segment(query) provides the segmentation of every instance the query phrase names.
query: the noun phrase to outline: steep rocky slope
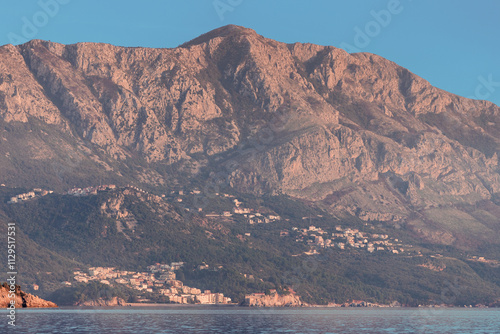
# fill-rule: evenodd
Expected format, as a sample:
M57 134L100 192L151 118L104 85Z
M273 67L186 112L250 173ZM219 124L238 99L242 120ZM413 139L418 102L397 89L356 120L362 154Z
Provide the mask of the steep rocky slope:
M281 296L277 294L265 295L259 294L261 295L251 295L246 297L244 304L245 306L268 307L289 307L308 306L304 303L300 300L300 297L293 294L289 295Z
M45 300L39 297L25 292L21 290L20 286L16 285L15 292L15 307L18 308L24 307L33 308L51 308L58 307L55 303ZM0 307L5 308L11 305L10 291L9 287L7 283L3 283L0 287Z
M26 186L50 185L62 188L95 180L95 175L123 183L134 183L163 188L176 183L178 173L187 178L211 175L239 191L260 194L286 194L313 202L335 214L348 213L364 219L404 224L429 241L449 244L481 238L492 242L500 224L497 195L500 191L498 156L500 152L500 108L489 102L466 99L435 88L422 78L386 59L367 53L350 54L333 47L299 43L287 44L264 38L252 30L226 25L173 49L124 48L105 44L85 43L66 45L37 40L18 46L0 46L0 120L2 128L0 151L0 182Z

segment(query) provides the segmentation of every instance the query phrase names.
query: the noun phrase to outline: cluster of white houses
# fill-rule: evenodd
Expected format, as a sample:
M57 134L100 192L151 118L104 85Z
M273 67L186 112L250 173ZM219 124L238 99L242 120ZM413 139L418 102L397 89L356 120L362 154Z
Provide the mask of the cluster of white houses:
M281 220L281 218L279 215L269 214L266 215L259 212L252 212L253 210L249 208L243 207L241 206L242 202L235 198L233 199L234 205L232 211L223 211L221 214L217 213L209 213L204 216L209 217L231 217L236 214L237 215L241 215L248 219L248 224L256 224L269 223ZM231 195L223 194L223 196L228 197L235 197Z
M117 185L109 184L111 185L92 186L84 188L80 188L76 187L71 189L64 193L65 195L80 196L96 195L100 191L105 191L115 189ZM10 198L9 204L16 203L44 196L55 192L51 190L44 190L40 188L36 188L31 191L24 193L20 194Z
M8 201L9 204L16 203L23 201L29 200L34 198L44 196L54 192L51 190L45 190L38 188L36 188L31 191L14 196L10 198L10 201Z
M106 285L123 284L137 290L152 293L157 293L168 297L171 303L188 304L188 303L211 304L227 304L231 302L230 298L225 296L221 293L213 293L209 290L202 291L199 289L185 286L182 281L176 279L176 275L174 271L179 269L183 266L184 262L173 262L170 264L155 264L148 267L148 272L143 272L121 271L111 267L90 267L87 273L80 271L74 271L74 281L86 283L92 281L98 281ZM69 281L62 284L71 285Z
M354 229L348 228L344 229L340 226L336 226L335 232L329 233L321 229L314 226L308 226L310 227L301 229L294 227L291 229L296 232L296 242L306 242L312 245L323 248L332 247L337 247L340 249L344 249L348 246L354 248L365 249L371 253L375 251L388 251L397 254L404 251L404 249L398 239L391 240L387 234L373 234L359 231L358 229ZM281 231L280 236L289 236L289 231Z
M216 193L211 194L211 196L216 196L231 199L234 204L233 208L229 210L220 212L209 212L205 214L205 217L210 218L228 218L236 215L240 215L247 219L247 223L254 224L270 223L281 220L280 215L270 214L265 214L257 212L253 209L242 206L243 203L232 195L224 193ZM180 203L183 202L187 193L183 190L176 191L172 191L170 197L173 200ZM189 194L197 196L201 194L200 190L195 189L190 191ZM198 212L202 212L203 208L195 208ZM190 211L193 209L185 207L185 211Z
M91 186L84 188L78 188L76 187L71 189L67 191L66 195L78 196L82 196L95 195L100 191L104 191L111 190L116 188L116 185L111 184L109 185Z

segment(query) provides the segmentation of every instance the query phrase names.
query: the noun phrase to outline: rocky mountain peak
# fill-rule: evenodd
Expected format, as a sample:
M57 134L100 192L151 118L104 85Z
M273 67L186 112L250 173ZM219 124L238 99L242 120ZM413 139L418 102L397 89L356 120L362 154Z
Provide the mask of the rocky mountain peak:
M396 221L425 225L427 221L439 220L436 207L455 210L459 203L471 205L480 201L490 201L500 190L498 155L500 151L500 108L489 102L472 100L440 90L408 70L382 57L367 53L349 54L341 49L304 43L286 44L262 37L250 29L230 25L216 29L173 49L128 48L96 43L61 44L37 40L15 47L11 45L0 47L0 119L4 127L0 167L10 173L2 176L2 183L35 179L30 171L55 162L66 174L55 181L49 169L45 174L46 182L74 183L71 179L99 172L117 179L128 177L152 187L166 185L175 176L167 175L166 166L177 166L188 179L216 171L236 190L262 194L285 194L319 203L333 212L346 212L367 220ZM15 139L14 133L22 133L24 140ZM76 167L85 165L85 173Z
M202 35L192 40L181 45L180 47L188 47L205 43L209 43L211 40L245 36L259 37L264 38L257 34L254 30L240 26L231 24L213 30Z

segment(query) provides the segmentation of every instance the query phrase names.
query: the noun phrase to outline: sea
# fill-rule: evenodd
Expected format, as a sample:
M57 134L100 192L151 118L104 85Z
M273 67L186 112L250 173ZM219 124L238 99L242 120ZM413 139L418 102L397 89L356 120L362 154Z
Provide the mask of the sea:
M453 334L500 333L500 309L456 308L257 308L231 307L208 307L196 305L191 307L180 306L104 308L88 308L28 309L16 310L16 327L9 326L6 309L1 311L0 333L149 333L368 333L372 334L383 333L448 333Z

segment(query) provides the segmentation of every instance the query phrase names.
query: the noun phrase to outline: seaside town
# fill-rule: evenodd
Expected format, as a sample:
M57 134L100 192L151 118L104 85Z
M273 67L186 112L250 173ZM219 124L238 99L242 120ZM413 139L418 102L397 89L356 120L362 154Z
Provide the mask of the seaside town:
M185 264L182 262L173 262L170 264L163 264L157 263L147 267L147 272L124 271L111 267L90 267L87 272L78 270L74 272L74 280L77 282L87 283L93 281L97 281L103 284L109 285L122 284L134 289L142 292L155 293L168 297L169 303L186 304L227 304L231 303L231 298L225 296L221 293L214 293L209 290L202 290L184 285L182 281L176 279L176 275L175 271L181 268ZM209 269L209 265L202 264L198 266L199 270ZM67 286L71 286L72 282L66 281L61 283Z

